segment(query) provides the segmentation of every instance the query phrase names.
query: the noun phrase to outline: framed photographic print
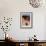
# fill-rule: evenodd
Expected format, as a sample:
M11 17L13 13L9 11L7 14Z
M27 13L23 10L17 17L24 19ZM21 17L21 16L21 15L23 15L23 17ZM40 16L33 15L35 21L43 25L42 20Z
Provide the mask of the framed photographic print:
M32 12L20 12L20 27L23 28L32 28L33 16Z

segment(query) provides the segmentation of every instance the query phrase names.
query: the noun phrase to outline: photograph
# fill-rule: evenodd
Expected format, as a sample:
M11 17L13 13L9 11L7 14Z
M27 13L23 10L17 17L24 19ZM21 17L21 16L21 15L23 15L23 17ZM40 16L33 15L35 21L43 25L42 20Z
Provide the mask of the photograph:
M32 12L20 12L20 27L23 28L32 28Z

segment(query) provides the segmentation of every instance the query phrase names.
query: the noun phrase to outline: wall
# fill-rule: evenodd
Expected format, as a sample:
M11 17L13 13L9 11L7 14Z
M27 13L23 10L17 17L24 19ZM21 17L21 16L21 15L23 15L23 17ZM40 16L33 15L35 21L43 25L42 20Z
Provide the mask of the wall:
M17 40L28 40L30 36L31 38L35 33L37 35L37 39L42 40L44 40L45 39L46 41L45 36L46 32L45 34L46 27L45 29L46 25L45 27L45 20L46 22L45 18L46 12L45 14L46 10L46 9L44 5L42 6L44 7L36 8L31 7L28 0L0 0L0 17L4 17L4 16L8 17L12 17L13 18L12 22L13 20L12 25L10 31L7 32L11 35L9 36L12 37ZM20 12L33 12L33 25L32 29L20 29ZM2 39L2 35L0 38L1 39ZM1 32L0 35L2 32L1 30Z

